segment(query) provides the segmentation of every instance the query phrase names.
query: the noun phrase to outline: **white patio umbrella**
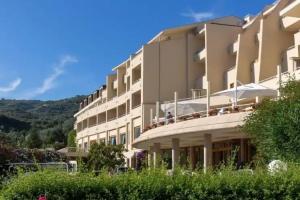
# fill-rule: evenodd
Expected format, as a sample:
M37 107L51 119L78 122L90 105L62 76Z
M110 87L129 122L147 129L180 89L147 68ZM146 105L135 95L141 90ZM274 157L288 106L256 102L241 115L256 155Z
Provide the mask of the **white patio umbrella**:
M190 100L178 101L177 106L177 115L184 115L197 112L202 111L206 109L206 103L201 103L199 99L192 99L194 100ZM166 113L170 112L170 113L174 114L175 108L174 102L170 103L161 104L161 110Z
M259 97L264 96L264 97L271 96L277 96L277 90L271 89L261 85L253 83L249 83L251 84L247 84L240 86L215 93L212 95L219 96L227 96L232 98L235 102L235 104L237 103L237 99L250 98L256 97L259 96Z

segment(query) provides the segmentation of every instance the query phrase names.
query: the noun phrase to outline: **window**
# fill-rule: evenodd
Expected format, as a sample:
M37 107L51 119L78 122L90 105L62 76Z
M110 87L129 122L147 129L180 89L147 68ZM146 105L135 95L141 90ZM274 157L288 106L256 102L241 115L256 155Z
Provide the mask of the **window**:
M234 83L231 83L230 86L230 88L234 88Z
M135 139L139 137L141 133L141 129L140 126L136 126L138 127L134 127L134 137Z
M295 60L295 66L296 70L300 68L300 59L296 59L298 60Z
M100 144L105 144L106 140L103 138L104 139L100 139Z
M84 151L87 151L88 145L88 143L86 141L84 144Z
M126 133L122 133L121 135L120 133L120 144L126 144Z
M116 145L116 136L111 136L110 139L110 144L112 145Z

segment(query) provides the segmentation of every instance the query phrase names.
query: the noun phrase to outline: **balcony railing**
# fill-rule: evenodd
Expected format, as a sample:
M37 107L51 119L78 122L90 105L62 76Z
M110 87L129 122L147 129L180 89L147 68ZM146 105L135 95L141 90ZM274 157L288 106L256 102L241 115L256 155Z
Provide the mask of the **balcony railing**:
M211 109L207 112L207 110L200 111L186 114L177 116L177 123L182 121L186 121L196 119L207 117L216 116L226 115L228 114L244 112L249 112L253 111L257 108L258 104L256 103L252 103L248 104L245 104L239 105L232 107L232 105L225 106L219 107L215 107ZM157 120L153 120L152 125L147 125L143 131L143 133L149 130L159 127L172 124L175 123L175 119L173 116L169 118L167 117L159 118L158 122L155 121Z

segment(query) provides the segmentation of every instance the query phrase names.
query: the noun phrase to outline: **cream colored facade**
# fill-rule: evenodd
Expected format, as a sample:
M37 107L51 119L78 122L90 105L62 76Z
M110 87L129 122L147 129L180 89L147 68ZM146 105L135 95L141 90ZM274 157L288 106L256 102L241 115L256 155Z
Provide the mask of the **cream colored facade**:
M78 147L87 151L92 143L102 141L107 143L124 144L129 151L125 154L128 159L128 165L134 166L136 152L140 149L148 151L148 160L153 160L153 164L156 165L158 155L170 152L172 159L172 168L178 163L180 154L186 153L195 167L196 162L201 162L205 168L226 158L227 153L234 146L238 146L240 150L238 159L243 162L250 160L250 148L248 137L239 131L238 127L249 113L245 112L231 113L225 115L213 116L208 112L211 109L218 109L232 103L228 97L219 97L212 95L216 92L235 87L239 84L257 83L274 89L278 89L278 80L285 79L287 72L294 74L300 79L300 1L280 0L269 6L256 16L248 16L243 20L236 17L226 17L195 24L164 30L156 36L128 59L113 69L113 73L107 76L106 84L81 103L79 112L75 114L76 119L77 141ZM175 123L159 126L148 130L149 125L153 125L153 118L158 120L165 115L159 108L159 103L174 100L174 92L176 99L197 98L207 104L207 115L204 117L182 120L175 113ZM260 98L240 99L240 104L257 102Z

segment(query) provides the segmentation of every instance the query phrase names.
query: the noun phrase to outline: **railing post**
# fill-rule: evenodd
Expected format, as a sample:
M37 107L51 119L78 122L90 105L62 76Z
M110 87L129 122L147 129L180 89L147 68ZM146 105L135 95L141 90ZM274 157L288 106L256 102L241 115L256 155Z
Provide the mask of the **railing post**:
M159 121L159 108L160 104L158 100L156 103L156 122L158 125Z
M174 92L174 121L176 124L177 120L177 116L178 114L177 115L178 109L177 111L178 105L178 93L176 92Z
M210 104L210 81L207 81L207 118L209 116Z
M279 87L278 88L278 97L280 97L281 96L280 91L281 84L282 78L282 70L281 65L278 65L277 68L278 82Z

